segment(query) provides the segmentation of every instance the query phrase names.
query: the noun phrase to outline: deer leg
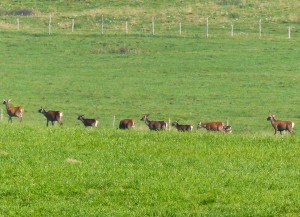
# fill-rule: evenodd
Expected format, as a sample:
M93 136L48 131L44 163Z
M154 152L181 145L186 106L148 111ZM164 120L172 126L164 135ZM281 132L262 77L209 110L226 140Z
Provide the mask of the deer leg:
M12 124L12 117L10 116L9 115L8 122L11 122Z
M46 125L48 128L49 121L50 120L47 120Z

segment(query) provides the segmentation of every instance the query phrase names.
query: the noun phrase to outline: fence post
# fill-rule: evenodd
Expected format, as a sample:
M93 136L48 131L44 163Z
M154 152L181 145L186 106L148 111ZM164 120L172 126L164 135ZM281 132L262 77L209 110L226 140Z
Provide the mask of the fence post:
M19 18L17 18L17 30L21 29L20 28Z
M209 36L209 31L208 26L209 28L208 20L208 16L206 19L206 38L210 37Z
M291 27L288 27L288 39L292 38L291 37Z
M128 33L128 22L126 20L125 27L125 31L127 35Z
M50 36L51 34L51 26L52 18L50 13L49 15L49 21L48 32Z
M261 19L259 21L259 38L261 38L262 32L262 30Z
M104 19L102 14L101 28L101 32L103 35L104 31Z
M113 122L112 125L114 129L115 123L115 119L116 119L114 114L113 118Z
M74 31L75 21L73 17L72 22L72 34Z
M0 112L0 120L3 120L3 109L1 109Z
M179 33L181 36L182 30L182 23L180 21L179 26Z
M234 27L232 23L231 25L231 35L233 38L234 34Z
M154 16L152 18L152 35L155 35L155 29Z

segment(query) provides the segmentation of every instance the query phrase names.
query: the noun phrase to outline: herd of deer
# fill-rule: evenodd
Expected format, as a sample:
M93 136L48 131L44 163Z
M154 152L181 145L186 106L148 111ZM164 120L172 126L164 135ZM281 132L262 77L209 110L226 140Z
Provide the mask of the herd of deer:
M278 130L281 135L283 131L287 131L294 134L293 128L294 130L295 123L291 121L286 121L276 120L274 114L269 114L266 120L270 121L275 131L275 136ZM224 122L209 122L204 124L200 122L197 127L199 129L204 128L208 131L216 131L228 133L232 133L232 128L229 124L225 125ZM58 122L61 126L62 123L63 112L59 111L53 111L51 110L47 111L42 107L37 111L43 114L47 120L46 125L48 125L50 121L53 127L54 122ZM8 116L8 122L12 122L12 117L18 117L22 123L23 119L24 107L19 107L11 106L9 105L10 99L6 99L8 100L3 100L3 103L6 107L7 112ZM149 115L145 115L140 119L148 126L150 130L158 131L159 130L164 130L168 129L168 123L164 121L150 121L148 118ZM98 127L99 120L93 119L84 118L84 115L79 115L78 118L87 128L89 126L94 127ZM135 127L135 123L133 119L122 119L119 124L119 129L130 129ZM193 125L181 125L176 121L171 124L179 131L193 131Z

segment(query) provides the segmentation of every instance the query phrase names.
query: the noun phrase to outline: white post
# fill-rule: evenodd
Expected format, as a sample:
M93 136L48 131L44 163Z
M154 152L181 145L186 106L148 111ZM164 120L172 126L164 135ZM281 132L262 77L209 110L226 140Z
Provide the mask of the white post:
M20 22L19 24L19 18L17 18L17 30L21 29L20 28L20 24L19 26Z
M259 21L259 37L261 38L262 31L261 18Z
M127 35L128 33L128 22L126 20L125 27L125 31Z
M104 32L104 19L102 14L101 30L102 35Z
M288 39L292 38L291 37L291 27L288 27Z
M74 32L75 21L73 17L72 22L72 32Z
M208 38L209 34L208 35L209 31L208 26L209 28L208 20L208 16L206 19L206 38Z
M51 33L51 21L52 23L51 13L49 16L49 23L48 30L50 36Z
M113 117L113 122L112 125L114 129L115 123L115 114Z
M179 33L181 36L182 32L182 23L180 21L179 26Z
M156 34L155 33L155 29L154 16L152 18L152 35Z
M231 35L233 38L234 34L234 27L232 23L231 28Z

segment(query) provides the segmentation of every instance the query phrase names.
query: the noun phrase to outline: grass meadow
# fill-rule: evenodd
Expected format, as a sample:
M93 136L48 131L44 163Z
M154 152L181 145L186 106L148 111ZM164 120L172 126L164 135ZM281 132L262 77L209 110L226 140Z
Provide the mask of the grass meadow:
M255 35L239 35L231 37L218 32L218 37L207 38L197 35L179 35L103 34L91 31L67 33L62 30L55 32L49 36L47 31L30 31L26 28L17 31L8 24L17 18L13 12L27 8L36 11L34 15L23 17L31 25L40 22L47 26L47 12L53 12L61 18L69 17L68 6L85 18L85 24L89 25L89 18L100 11L97 1L84 1L43 4L39 1L14 2L2 1L0 32L0 94L3 99L12 98L11 104L25 107L24 122L20 125L15 117L12 124L8 124L4 105L0 106L4 116L0 123L0 159L1 165L0 216L208 216L298 216L300 212L299 188L300 183L299 116L299 38L295 37L289 39L275 34L260 38ZM243 1L202 1L197 4L192 1L181 7L189 19L206 6L208 14L216 16L215 21L220 25L233 15L223 17L212 12L230 10L236 16L248 18L257 10L268 18L270 14L280 27L291 24L298 26L298 18L295 14L295 8L288 4L284 8L282 0L272 3L251 1L247 4ZM219 121L228 121L233 128L233 134L211 133L196 129L190 133L179 133L174 128L165 132L150 132L140 118L148 112L150 120L177 120L183 124L193 124L195 129L198 122ZM116 0L105 4L101 11L110 12L117 8L116 15L120 17L126 8L132 13L132 21L143 16L151 16L145 13L146 8L160 15L167 7L169 12L178 13L168 0L149 5L140 1L133 1L127 6ZM277 118L295 121L295 135L273 136L274 132L271 124L265 120L269 112L275 113ZM46 119L36 111L42 106L50 110L64 111L63 126L46 128ZM96 129L85 128L76 118L80 114L100 120L100 127ZM135 129L128 131L116 130L118 123L122 118L133 118L137 123ZM138 6L143 3L145 8Z

